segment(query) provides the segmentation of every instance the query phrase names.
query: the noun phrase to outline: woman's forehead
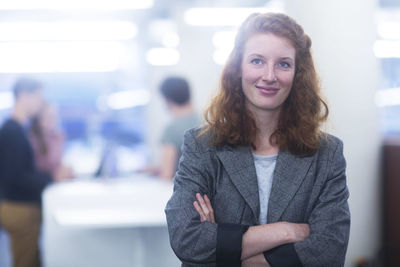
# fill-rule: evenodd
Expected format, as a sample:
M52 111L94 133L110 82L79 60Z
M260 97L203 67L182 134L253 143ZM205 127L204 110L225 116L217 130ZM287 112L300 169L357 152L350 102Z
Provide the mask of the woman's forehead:
M290 40L284 37L279 36L271 33L257 33L249 37L245 44L243 53L244 55L255 54L261 54L261 55L265 54L272 55L270 54L278 55L281 57L293 57L294 59L295 53L295 49Z

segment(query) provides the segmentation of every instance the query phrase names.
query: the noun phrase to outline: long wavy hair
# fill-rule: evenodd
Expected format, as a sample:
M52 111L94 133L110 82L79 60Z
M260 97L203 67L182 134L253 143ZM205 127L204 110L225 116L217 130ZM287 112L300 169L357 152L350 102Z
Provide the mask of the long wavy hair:
M246 108L241 78L241 66L244 48L247 40L253 35L259 33L270 33L288 39L294 47L296 52L295 65L295 74L291 91L282 106L278 120L277 127L270 138L270 142L279 146L281 150L288 150L294 154L313 154L319 147L321 133L320 128L321 123L327 119L328 113L328 107L320 95L320 87L311 52L311 39L304 32L301 26L287 15L278 13L268 13L262 14L256 13L249 16L241 26L236 37L234 47L220 77L220 82L217 94L212 100L209 106L204 113L206 124L200 134L211 133L211 145L219 146L226 145L248 145L255 148L255 142L258 131L255 121L251 113Z

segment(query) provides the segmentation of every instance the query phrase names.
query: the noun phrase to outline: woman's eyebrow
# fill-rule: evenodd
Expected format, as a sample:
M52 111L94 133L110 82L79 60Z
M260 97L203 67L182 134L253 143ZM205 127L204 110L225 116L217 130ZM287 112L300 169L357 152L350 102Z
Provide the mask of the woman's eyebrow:
M293 61L295 60L291 57L282 57L279 59L284 60L289 60Z
M248 57L256 57L265 58L263 55L255 53L248 55Z

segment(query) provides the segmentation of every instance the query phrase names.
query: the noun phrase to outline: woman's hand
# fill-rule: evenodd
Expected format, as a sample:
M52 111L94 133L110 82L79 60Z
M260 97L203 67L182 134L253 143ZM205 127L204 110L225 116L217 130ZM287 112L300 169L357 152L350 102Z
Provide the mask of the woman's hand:
M53 175L53 178L55 182L60 182L64 181L69 180L75 177L75 175L71 167L63 165L60 165L55 171Z
M206 194L205 194L203 198L200 193L197 193L196 196L197 201L194 201L193 205L195 209L199 214L200 216L201 222L206 222L204 221L215 223L214 212L210 201Z

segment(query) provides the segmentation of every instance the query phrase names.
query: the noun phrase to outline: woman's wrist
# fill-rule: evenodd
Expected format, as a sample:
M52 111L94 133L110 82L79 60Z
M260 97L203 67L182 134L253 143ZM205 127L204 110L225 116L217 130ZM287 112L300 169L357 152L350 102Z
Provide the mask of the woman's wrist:
M310 232L309 226L308 224L304 224L285 222L279 222L276 224L281 224L280 229L284 243L293 243L302 241L309 236Z
M309 234L309 226L306 224L299 224L287 222L278 222L274 223L254 226L249 227L248 231L243 235L242 246L242 255L241 259L244 260L248 258L263 252L285 244L298 242L304 240Z
M294 241L293 232L289 223L283 222L274 223L254 226L249 227L248 231L243 235L242 246L242 260L246 259L253 256L281 245L292 242L293 239Z
M279 233L281 242L283 244L295 242L295 236L293 228L291 224L292 223L286 222L276 222L278 223L274 223L276 228L277 233Z

